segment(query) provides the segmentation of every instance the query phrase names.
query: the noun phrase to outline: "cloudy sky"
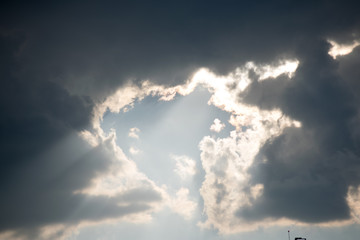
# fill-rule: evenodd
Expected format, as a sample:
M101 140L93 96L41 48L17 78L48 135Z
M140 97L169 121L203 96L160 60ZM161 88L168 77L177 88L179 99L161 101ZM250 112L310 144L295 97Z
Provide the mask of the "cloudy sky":
M355 239L360 235L360 24L359 6L356 1L336 1L177 1L61 1L52 3L37 1L9 1L0 5L0 164L0 239L16 240L47 239L80 240L145 239L202 240L279 240L297 237L320 240Z

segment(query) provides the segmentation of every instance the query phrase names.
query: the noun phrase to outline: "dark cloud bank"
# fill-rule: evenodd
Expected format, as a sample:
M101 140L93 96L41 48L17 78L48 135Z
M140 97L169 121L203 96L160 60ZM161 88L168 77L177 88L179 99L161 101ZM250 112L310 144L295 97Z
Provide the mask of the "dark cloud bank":
M314 41L301 46L297 55L301 62L294 78L290 80L283 77L263 82L254 81L242 98L249 103L257 105L265 109L279 108L287 115L302 122L302 128L287 128L282 135L268 141L259 152L256 163L251 170L253 183L264 183L264 195L252 207L239 210L238 215L251 220L261 219L265 217L287 217L306 222L323 222L350 218L350 211L346 201L347 191L350 186L358 187L360 180L360 168L359 101L359 75L354 66L360 63L358 47L352 55L343 57L338 61L333 60L327 53L330 45L323 41Z
M36 239L36 229L45 225L59 223L70 224L77 223L83 220L98 220L118 217L128 214L144 211L150 209L149 202L158 201L162 198L157 192L144 189L135 189L120 196L108 197L89 196L82 194L74 194L75 190L80 190L90 185L90 180L99 174L106 172L112 164L114 156L111 147L110 140L95 148L91 147L77 136L75 132L83 129L89 125L93 103L91 98L71 95L62 87L56 83L32 76L18 77L16 72L21 70L13 56L18 49L18 44L14 44L17 40L11 36L2 38L1 47L1 72L0 107L1 111L0 126L1 135L0 139L1 147L0 190L1 194L0 203L0 231L19 229L30 238ZM143 197L131 201L125 200L135 194L139 194ZM119 202L124 203L122 207L117 206Z
M0 67L1 84L0 93L1 116L0 121L1 162L0 177L0 231L12 229L35 229L50 223L67 223L121 216L128 213L146 210L148 205L134 201L125 210L116 205L117 198L107 199L82 195L73 195L73 191L86 187L92 178L108 169L112 163L105 143L93 149L76 136L75 132L88 128L94 103L104 98L128 79L136 81L147 79L166 85L173 85L184 81L197 67L208 67L222 75L247 61L269 62L288 57L299 59L300 65L294 79L288 82L284 77L271 81L259 83L255 81L242 98L249 103L265 108L279 108L286 114L303 123L303 129L286 129L282 135L266 143L259 154L257 162L252 171L252 182L264 184L264 196L251 208L238 210L239 217L255 220L267 217L287 217L307 222L319 222L349 218L349 209L345 201L347 187L359 185L359 89L359 49L335 62L327 53L329 46L324 40L330 38L347 43L359 37L360 19L356 2L315 1L293 4L289 2L230 2L201 1L195 2L145 2L127 1L100 3L90 1L82 3L14 3L1 6L0 15L1 42ZM159 201L161 197L152 192L149 201Z

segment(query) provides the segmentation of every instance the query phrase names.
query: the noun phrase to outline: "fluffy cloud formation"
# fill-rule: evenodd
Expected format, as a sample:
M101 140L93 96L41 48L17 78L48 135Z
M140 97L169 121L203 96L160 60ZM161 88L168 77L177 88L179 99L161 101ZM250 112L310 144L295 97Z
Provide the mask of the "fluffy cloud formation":
M261 147L267 140L275 137L281 134L284 129L291 126L297 128L302 125L298 122L292 120L285 116L278 110L262 110L258 108L254 108L242 103L237 103L237 96L249 87L245 87L243 91L239 88L230 88L226 91L222 90L221 94L230 96L227 98L213 98L217 95L217 88L214 88L212 97L214 105L232 113L230 121L237 129L231 132L229 137L216 139L208 136L203 138L199 146L201 151L201 160L205 173L205 179L200 190L200 192L204 200L204 210L207 215L207 220L199 225L208 228L214 227L223 233L233 233L246 230L254 229L260 225L270 225L265 219L260 219L256 222L250 222L237 217L236 214L240 208L251 206L262 194L265 186L261 183L253 184L251 181L251 174L249 172ZM239 78L232 78L233 81L239 85L245 79ZM252 69L243 70L249 72ZM282 224L279 220L278 224Z
M196 165L195 161L190 158L186 156L181 156L171 155L172 159L174 159L176 164L175 173L176 173L184 180L188 178L189 177L191 177L196 174Z
M330 54L335 60L337 56L341 56L346 55L352 52L354 48L355 48L360 45L360 42L356 40L355 40L350 44L339 44L334 41L330 40L329 41L329 42L332 46L328 52L329 56Z
M216 118L214 121L214 123L210 126L210 130L216 132L220 132L225 126L225 124L221 123L221 121L220 120Z
M171 200L170 205L173 211L182 216L186 219L190 219L193 215L193 213L197 207L197 203L194 201L189 199L189 190L185 188L180 188L176 193L176 197Z

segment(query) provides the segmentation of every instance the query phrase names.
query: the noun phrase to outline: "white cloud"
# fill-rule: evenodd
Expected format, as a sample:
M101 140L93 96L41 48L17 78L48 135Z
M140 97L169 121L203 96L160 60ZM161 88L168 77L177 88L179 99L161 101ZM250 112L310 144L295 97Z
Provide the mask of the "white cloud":
M129 150L130 154L135 155L139 154L140 152L140 150L135 147L130 147Z
M210 137L204 137L200 144L202 166L205 172L205 179L200 190L201 195L204 201L204 211L208 219L201 225L209 228L214 227L224 233L238 232L242 222L234 215L238 208L251 203L251 195L245 191L245 186L249 185L249 177L246 171L251 164L259 146L253 144L255 139L251 139L241 138L234 130L230 137L216 140Z
M258 131L249 129L245 132L240 132L232 131L229 137L220 139L215 139L209 136L204 137L200 144L201 156L201 160L205 173L205 177L200 190L200 193L204 201L204 212L207 218L205 221L198 223L201 228L214 228L218 230L223 234L232 234L237 232L253 230L259 227L267 227L273 225L286 225L291 223L289 220L283 219L278 220L268 219L256 222L249 222L238 217L236 214L240 207L252 205L256 199L262 195L263 185L259 184L252 185L250 181L250 176L248 172L261 145L268 136L263 136L264 131Z
M250 224L242 220L236 216L236 212L240 207L252 204L257 197L261 196L263 185L251 185L249 181L250 176L247 170L253 163L254 159L260 148L267 140L272 138L281 134L284 128L289 126L300 127L301 124L286 117L278 110L268 111L262 111L255 107L251 107L238 103L235 109L234 108L229 122L236 127L236 130L232 131L229 137L215 139L209 136L204 137L199 146L201 151L201 160L205 173L205 179L200 190L200 193L204 201L204 211L207 216L207 220L199 225L208 228L214 227L223 233L233 233L253 229L261 225L266 227L270 224L284 224L284 220L278 221L264 221ZM222 106L220 99L214 103L217 105ZM242 130L242 126L246 126L246 130Z
M224 125L220 120L216 118L213 123L210 127L210 130L218 133L225 127L225 123Z
M99 140L97 136L93 134L89 131L88 130L84 130L79 133L79 136L87 142L93 147L95 147L99 144Z
M176 194L176 198L172 199L170 204L173 211L182 216L186 219L190 219L192 217L195 210L197 206L197 204L195 201L189 200L189 190L186 188L181 188Z
M259 81L261 81L270 78L275 78L281 75L282 74L286 74L290 78L292 77L298 67L299 61L295 60L284 60L286 61L281 61L276 65L257 65L252 62L248 62L245 66L249 69L252 69L258 76L259 74Z
M174 171L184 180L191 176L195 175L196 171L196 164L194 160L186 156L183 156L171 155L171 157L176 163L176 167Z
M339 44L336 42L332 40L328 40L328 41L332 46L328 53L330 55L331 55L335 60L337 56L341 56L349 54L353 51L354 48L360 45L360 41L353 41L353 43L351 44Z
M130 129L128 135L129 137L137 139L139 138L139 135L138 135L140 131L140 129L135 127L131 128Z

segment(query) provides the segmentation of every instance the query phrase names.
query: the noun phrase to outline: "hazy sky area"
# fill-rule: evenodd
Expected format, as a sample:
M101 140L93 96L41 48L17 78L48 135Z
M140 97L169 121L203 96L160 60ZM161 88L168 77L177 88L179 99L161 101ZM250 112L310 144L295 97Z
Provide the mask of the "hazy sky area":
M177 240L279 240L298 237L317 240L357 240L360 233L360 5L355 1L203 1L69 1L53 2L10 1L0 3L0 192L0 240L112 240L119 239L148 240L168 239Z

